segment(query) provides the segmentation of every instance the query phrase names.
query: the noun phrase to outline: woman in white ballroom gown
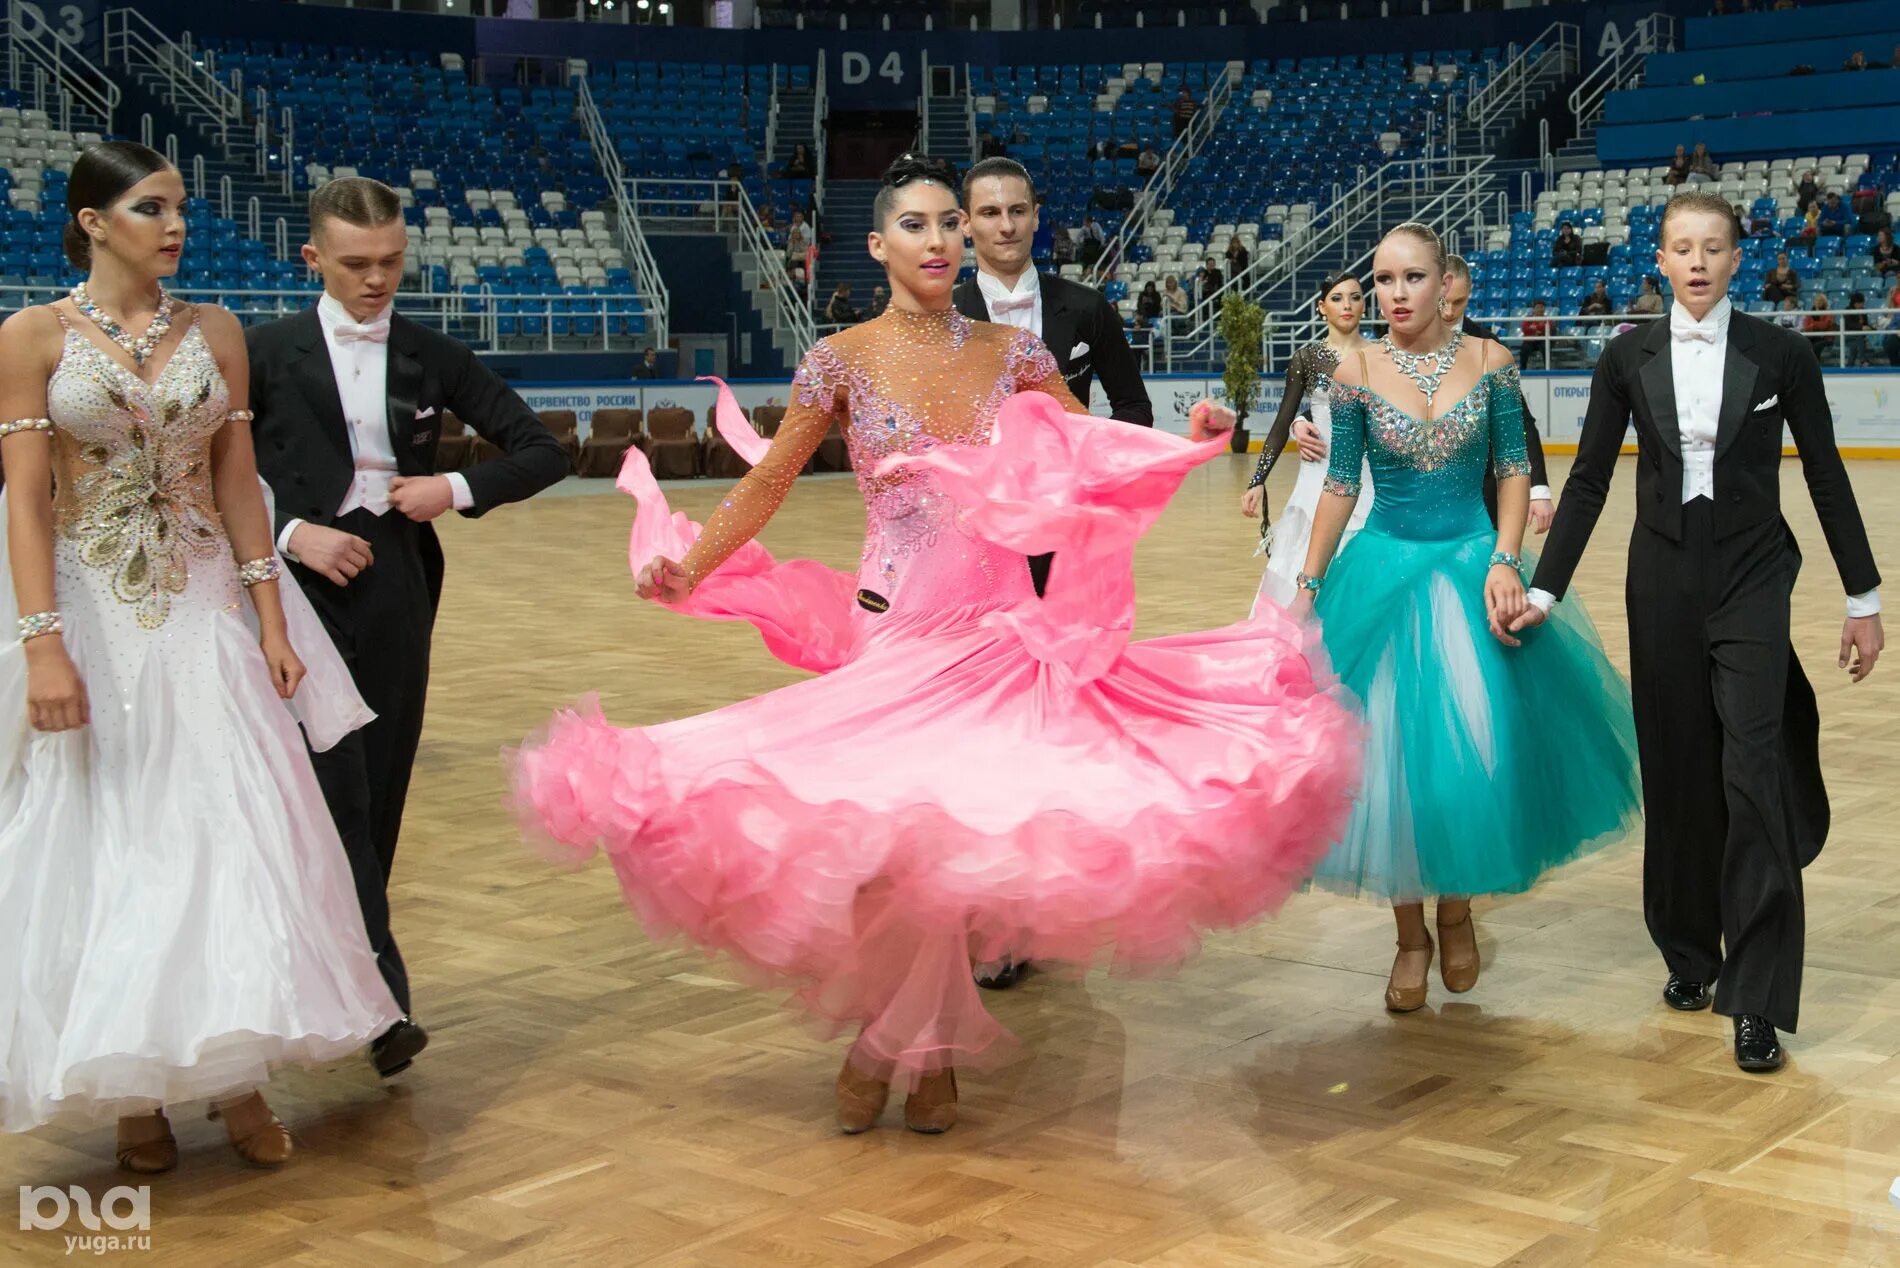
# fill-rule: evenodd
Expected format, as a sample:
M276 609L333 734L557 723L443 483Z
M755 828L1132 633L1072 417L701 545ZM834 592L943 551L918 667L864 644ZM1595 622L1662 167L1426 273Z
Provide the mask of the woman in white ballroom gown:
M241 1158L267 1167L289 1160L291 1140L256 1090L278 1062L327 1062L361 1047L400 1016L371 956L346 861L298 728L324 747L370 718L311 609L277 562L243 406L249 371L238 321L221 308L170 303L158 280L176 270L186 192L176 170L146 148L116 141L87 152L72 171L67 254L92 272L72 298L18 312L0 328L0 431L7 477L0 628L21 630L0 656L0 1129L21 1132L51 1121L119 1119L119 1164L132 1172L167 1171L178 1157L163 1107L210 1098Z
M1263 445L1261 456L1241 502L1242 513L1252 519L1265 514L1265 482L1285 446L1303 398L1311 396L1307 414L1327 448L1331 442L1329 395L1332 375L1342 357L1369 345L1359 332L1366 306L1363 285L1349 270L1325 279L1316 307L1328 326L1326 336L1296 350L1287 367L1281 406ZM1328 470L1327 461L1302 459L1294 488L1279 519L1263 529L1260 548L1269 555L1252 610L1257 613L1262 601L1286 608L1296 595L1296 576L1304 565L1316 510ZM1365 490L1347 527L1342 543L1364 525L1372 504L1370 467L1364 471Z

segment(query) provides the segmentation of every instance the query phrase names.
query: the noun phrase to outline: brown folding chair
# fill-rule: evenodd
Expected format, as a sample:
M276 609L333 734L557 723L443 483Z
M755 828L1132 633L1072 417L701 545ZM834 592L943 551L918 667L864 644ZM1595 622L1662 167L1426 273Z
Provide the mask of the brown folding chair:
M475 439L463 421L452 412L444 411L436 453L436 469L440 472L458 471L469 465Z
M593 412L589 437L580 445L579 472L584 477L616 477L630 449L641 445L642 412L636 409L604 408Z
M826 436L821 440L812 460L812 470L816 472L845 472L853 470L847 442L839 422L834 419Z
M717 405L708 407L706 415L706 433L701 460L701 470L708 478L723 479L735 479L743 476L749 468L718 432L715 423ZM756 429L756 417L752 421Z
M648 455L655 477L661 479L693 477L698 474L700 443L695 433L693 417L690 411L682 407L673 406L653 409L647 415Z
M571 410L550 410L538 412L537 416L542 423L567 452L570 470L576 469L580 451L577 414Z

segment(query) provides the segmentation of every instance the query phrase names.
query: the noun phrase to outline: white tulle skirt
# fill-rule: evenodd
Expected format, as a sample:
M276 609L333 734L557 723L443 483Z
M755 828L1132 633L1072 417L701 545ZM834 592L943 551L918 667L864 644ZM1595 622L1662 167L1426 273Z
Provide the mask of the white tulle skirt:
M1257 614L1263 601L1286 608L1297 593L1296 577L1304 569L1316 513L1328 469L1328 463L1301 461L1296 483L1287 504L1262 541L1269 556L1251 612ZM1365 524L1373 503L1371 474L1369 464L1362 467L1362 493L1339 544L1340 550ZM1322 397L1312 401L1312 418L1330 449L1332 439L1329 412Z
M36 733L28 724L26 654L18 641L0 645L0 1129L20 1132L55 1119L101 1121L174 1103L227 1095L264 1082L276 1064L332 1061L364 1045L400 1016L368 947L347 861L310 763L298 723L324 748L371 718L314 612L286 573L282 586L293 646L311 671L291 708L274 691L251 613L229 556L193 561L189 581L159 629L143 629L101 570L85 565L64 537L56 545L56 587L68 650L88 689L91 725L59 734ZM11 631L17 618L10 576L0 577L0 630ZM0 495L0 562L5 560L5 497Z

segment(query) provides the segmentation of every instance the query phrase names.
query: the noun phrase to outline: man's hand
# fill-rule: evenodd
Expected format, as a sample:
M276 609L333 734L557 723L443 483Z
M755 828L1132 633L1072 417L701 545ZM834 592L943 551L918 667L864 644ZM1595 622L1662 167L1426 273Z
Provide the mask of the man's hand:
M1511 647L1521 646L1521 640L1513 637L1523 631L1541 626L1548 620L1548 613L1527 599L1522 612L1508 623L1503 634L1498 636L1500 642Z
M1529 507L1528 523L1535 533L1541 535L1546 533L1554 520L1554 502L1549 499L1537 499L1530 502Z
M344 586L373 564L373 554L367 540L333 528L303 522L293 530L289 544L290 551L302 565L316 572L337 586Z
M1328 447L1317 426L1309 419L1302 417L1296 420L1292 428L1292 435L1303 461L1316 463L1325 461L1328 455Z
M1839 658L1839 668L1850 669L1852 681L1858 683L1871 673L1884 646L1884 631L1880 614L1847 619L1843 627Z
M453 508L453 487L445 476L407 477L397 476L390 483L390 505L411 520L420 523L429 522Z

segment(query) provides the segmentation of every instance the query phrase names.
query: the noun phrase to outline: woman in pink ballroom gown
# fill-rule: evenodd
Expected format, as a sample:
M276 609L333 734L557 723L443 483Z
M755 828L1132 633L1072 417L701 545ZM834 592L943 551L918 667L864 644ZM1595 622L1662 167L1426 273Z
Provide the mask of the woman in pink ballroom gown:
M593 707L562 714L517 756L517 797L531 832L583 857L604 849L646 927L731 953L836 1025L860 1028L837 1082L839 1125L860 1132L877 1122L893 1080L908 1090L907 1125L931 1133L956 1121L955 1067L995 1063L1010 1039L979 999L970 964L1002 956L1087 963L1106 951L1118 968L1169 966L1194 949L1203 931L1243 925L1279 905L1339 836L1357 786L1359 731L1306 633L1275 609L1225 629L1133 642L1132 549L1191 468L1227 448L1086 416L1040 342L1027 331L967 320L950 307L963 233L950 178L940 166L907 156L886 177L870 247L889 270L893 299L883 316L817 343L796 372L793 402L768 449L721 388L720 428L754 466L702 529L669 510L638 449L629 453L620 484L639 501L630 556L643 591L690 615L751 621L780 659L821 676L709 713L647 728L616 729ZM867 536L855 579L808 561L777 562L754 540L834 421L841 419L867 509ZM1025 559L1057 551L1046 600L1036 599Z

